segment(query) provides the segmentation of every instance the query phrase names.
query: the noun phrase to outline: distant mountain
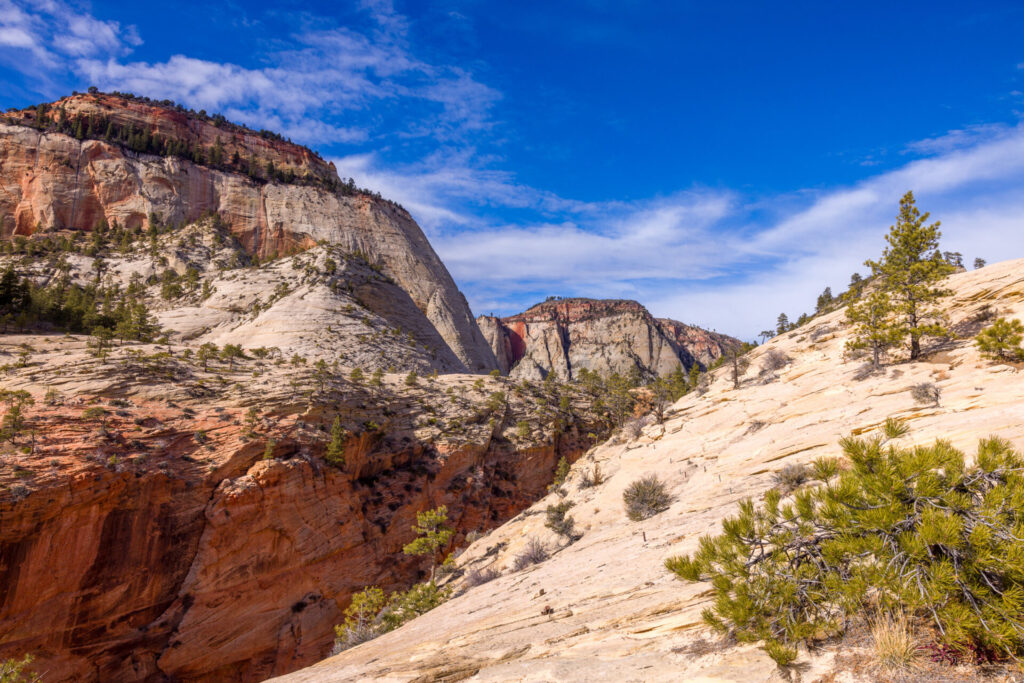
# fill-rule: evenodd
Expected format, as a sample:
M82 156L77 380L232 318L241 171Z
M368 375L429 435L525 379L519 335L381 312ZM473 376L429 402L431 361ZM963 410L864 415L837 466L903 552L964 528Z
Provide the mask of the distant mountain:
M695 364L705 367L730 349L740 346L740 340L673 320L655 318L637 301L572 298L543 302L522 313L504 318L481 316L476 319L497 360L498 368L504 373L516 378L539 379L551 372L564 379L574 378L582 367L608 375L612 372L625 373L638 369L645 376L666 375L681 365L687 370Z

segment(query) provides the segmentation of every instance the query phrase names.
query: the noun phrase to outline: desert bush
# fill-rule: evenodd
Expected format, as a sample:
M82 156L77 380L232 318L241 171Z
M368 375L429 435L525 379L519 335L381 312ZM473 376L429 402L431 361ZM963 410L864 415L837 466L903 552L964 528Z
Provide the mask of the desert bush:
M1024 360L1024 349L1021 348L1021 344L1024 339L1024 325L1020 320L1014 319L998 318L990 326L975 337L976 345L983 356L989 359L999 361L1015 361Z
M741 502L738 515L724 520L721 535L703 537L694 555L670 558L665 565L687 581L713 580L715 604L702 615L709 625L746 641L762 640L776 659L789 657L784 648L838 634L850 620L880 610L934 623L940 641L954 647L991 649L1014 655L1024 650L1024 500L1024 461L1005 440L991 438L980 441L975 464L968 466L964 454L943 441L910 449L895 446L891 439L906 433L905 424L889 419L881 437L843 439L840 443L850 468L840 471L837 461L817 460L813 476L825 484L798 492L794 502L782 505L779 492L769 491L761 507L749 499Z
M491 581L497 578L502 574L492 567L488 567L483 569L475 568L466 573L465 578L465 584L467 588L472 588Z
M871 363L865 363L858 368L854 373L853 378L856 381L862 381L875 374L880 370Z
M644 415L644 416L633 418L628 420L623 424L622 433L626 440L632 440L637 438L641 435L643 428L652 423L654 419L652 415Z
M529 541L524 549L514 558L513 568L516 572L522 570L529 566L543 562L548 559L549 555L546 546L538 540L534 538Z
M785 495L795 490L811 479L812 475L811 468L804 464L788 464L773 474L772 477L775 487L781 493Z
M785 367L792 359L785 353L778 349L770 349L764 356L761 366L761 374L764 375L777 372Z
M575 521L573 517L567 514L569 509L575 504L571 501L563 501L555 505L549 505L546 509L546 516L545 527L550 529L560 536L565 538L570 541L574 540L575 530Z
M651 517L667 509L672 500L664 484L656 475L652 474L632 482L623 493L623 499L628 518L633 521L640 521Z
M559 459L557 464L552 483L548 487L549 492L557 490L565 482L570 470L570 466L566 458L564 456Z
M935 383L918 383L910 388L911 394L916 403L923 404L930 404L935 406L939 405L941 394L941 390Z
M590 470L583 470L580 477L579 486L580 489L588 488L598 486L605 481L605 477L602 472L599 464L595 464Z

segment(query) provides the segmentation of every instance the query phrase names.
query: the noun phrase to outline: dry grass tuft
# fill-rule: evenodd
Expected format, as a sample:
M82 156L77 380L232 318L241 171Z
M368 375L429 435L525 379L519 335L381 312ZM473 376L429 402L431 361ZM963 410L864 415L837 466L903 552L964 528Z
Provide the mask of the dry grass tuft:
M907 671L913 667L919 655L919 646L914 634L910 621L902 612L891 616L882 614L878 615L870 625L870 630L875 658L878 664L889 671Z

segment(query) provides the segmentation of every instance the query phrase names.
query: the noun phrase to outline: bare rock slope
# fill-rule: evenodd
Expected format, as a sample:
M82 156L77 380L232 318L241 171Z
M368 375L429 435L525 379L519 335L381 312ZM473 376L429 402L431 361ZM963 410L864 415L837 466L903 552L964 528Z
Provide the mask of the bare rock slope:
M210 212L217 212L247 253L262 258L293 253L321 243L334 245L346 253L359 254L393 280L429 320L464 370L483 373L496 367L494 357L474 321L466 301L417 224L405 210L392 203L342 184L332 166L306 148L229 124L205 120L165 106L101 94L81 94L51 104L45 116L83 122L96 140L47 130L36 109L0 115L0 238L64 229L91 230L100 220L133 228L147 227L154 217L166 224L190 224ZM137 153L120 141L107 141L99 131L112 126L131 133L133 142L159 140L163 154ZM172 144L187 149L188 157L179 156Z
M664 424L650 425L637 440L601 444L575 464L565 488L583 538L539 564L514 572L513 560L530 539L539 539L555 550L563 546L544 526L544 508L556 499L552 494L474 544L458 560L464 569L492 567L502 572L500 578L472 589L402 628L283 679L288 682L454 680L497 681L583 680L592 681L776 681L789 679L755 646L707 645L700 615L711 599L707 584L679 582L662 567L666 557L693 551L701 534L719 532L721 519L735 512L740 498L759 496L770 487L772 474L787 465L838 453L838 438L875 429L889 417L905 418L910 427L906 445L944 439L972 454L979 438L995 433L1024 448L1024 390L1019 367L982 360L971 339L992 312L1016 318L1024 317L1024 259L950 276L948 283L953 292L944 305L960 338L933 346L919 362L891 364L884 373L859 379L862 361L846 361L843 347L850 334L841 310L815 319L807 325L772 340L750 354L752 363L739 390L720 372L705 395L688 394L674 406ZM856 672L846 663L858 650L828 646L813 653L801 651L795 675L801 680L875 680L869 665ZM675 500L668 510L644 522L629 522L623 511L622 492L631 481L654 472L668 484ZM926 381L941 388L941 402L934 406L916 404L908 388ZM775 349L791 358L775 375L760 372L766 354ZM581 476L599 466L607 479L597 487L581 488Z
M685 370L696 364L705 367L728 350L739 346L739 340L669 319L656 319L636 301L571 298L544 302L516 315L503 318L482 315L477 321L496 358L500 371L513 377L540 379L552 372L562 378L574 378L581 367L607 375L612 372L625 373L636 370L647 376L666 375L682 365Z

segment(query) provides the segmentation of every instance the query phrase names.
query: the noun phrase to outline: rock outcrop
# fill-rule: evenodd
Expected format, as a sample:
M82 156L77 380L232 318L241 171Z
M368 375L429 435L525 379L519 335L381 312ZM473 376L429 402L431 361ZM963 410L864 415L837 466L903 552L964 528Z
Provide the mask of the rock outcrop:
M682 365L685 370L696 364L705 367L727 351L740 345L739 340L669 319L656 319L636 301L572 298L543 302L522 313L504 318L480 316L477 322L496 359L501 372L517 378L540 379L553 371L560 378L574 378L581 367L604 374L615 372L624 374L635 370L646 376L666 375Z
M784 674L763 651L708 634L700 616L712 599L708 584L680 582L663 567L667 557L695 551L701 535L720 532L722 518L736 513L740 499L761 496L773 483L773 474L787 466L841 453L837 442L843 435L872 433L890 417L905 419L910 430L901 445L929 444L939 437L972 454L980 438L997 434L1024 448L1023 393L1019 364L998 364L980 357L971 337L995 315L1024 318L1024 259L950 276L947 284L954 294L943 302L958 338L933 345L918 362L895 362L879 374L863 373L863 360L850 360L844 347L851 331L841 311L827 314L750 352L751 363L738 390L725 370L715 371L707 393L691 392L674 405L663 424L651 424L635 440L611 441L592 450L574 465L565 488L581 538L568 546L544 526L544 508L559 499L553 494L470 546L458 561L463 570L492 568L502 573L498 579L475 587L401 628L281 680L290 683L329 681L412 680L771 681L881 680L865 642L826 642L812 652L801 648L796 665ZM629 521L623 510L623 492L632 481L656 472L674 497L671 508L643 522ZM548 545L552 558L517 572L513 561L532 538ZM938 406L915 402L909 388L927 381L942 390ZM790 359L783 368L763 373L767 353L777 351ZM602 484L584 486L581 480L597 466L606 478Z
M574 460L592 444L598 426L589 420L585 402L568 386L565 402L547 386L514 393L507 379L453 374L410 382L405 375L384 375L379 381L287 362L283 355L210 362L206 369L180 345L126 344L97 359L79 335L0 335L3 389L31 393L24 430L0 447L0 660L32 652L47 681L258 681L308 665L327 655L350 594L374 583L387 590L404 588L424 576L427 564L400 551L412 538L416 512L444 504L457 534L453 546L510 518L544 493L560 457ZM336 416L345 429L343 465L328 465L323 456Z
M333 168L306 148L237 127L197 118L169 107L100 94L84 94L62 99L50 106L49 117L64 116L110 125L182 144L196 159L212 156L213 145L220 144L222 164L200 163L172 154L157 155L134 152L123 144L37 129L37 110L0 115L0 238L64 229L90 230L101 220L133 228L147 227L152 219L177 225L194 222L215 211L248 253L263 259L298 252L323 242L349 253L360 255L396 282L433 326L463 367L470 372L487 372L497 365L474 320L465 299L411 215L395 204L341 184ZM268 176L261 168L273 163L276 175ZM283 171L292 182L279 181Z

